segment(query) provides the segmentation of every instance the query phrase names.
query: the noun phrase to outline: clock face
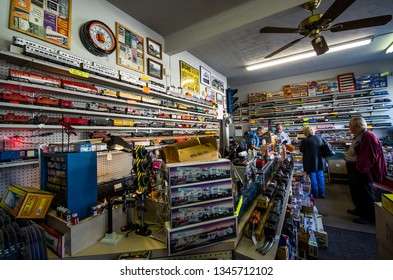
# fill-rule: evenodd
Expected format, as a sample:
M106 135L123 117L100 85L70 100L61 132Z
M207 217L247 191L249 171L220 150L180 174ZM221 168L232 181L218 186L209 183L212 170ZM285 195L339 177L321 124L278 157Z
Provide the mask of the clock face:
M88 50L92 53L99 56L103 56L111 54L116 48L116 40L114 34L108 26L101 22L93 20L88 22L83 25L80 31L80 36L83 44L86 48Z

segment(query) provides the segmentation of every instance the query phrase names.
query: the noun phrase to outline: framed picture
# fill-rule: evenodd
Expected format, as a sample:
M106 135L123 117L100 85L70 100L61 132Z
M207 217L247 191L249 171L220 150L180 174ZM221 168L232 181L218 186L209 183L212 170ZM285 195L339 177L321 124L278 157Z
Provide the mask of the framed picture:
M116 57L116 63L121 66L143 73L145 72L144 65L144 38L138 34L129 29L117 22L116 23L116 36L117 40Z
M212 88L219 92L223 94L225 93L225 89L224 82L218 78L213 75L210 77L212 77L211 80L212 78L211 84Z
M162 79L163 69L163 65L160 63L149 58L147 60L147 68L148 66L147 73L148 75L159 79Z
M147 53L152 56L158 59L162 59L162 45L156 41L148 37L147 38Z
M216 101L218 105L223 105L223 95L220 93L216 92Z
M71 13L72 9L71 0L64 0L60 1L52 0L42 1L44 0L29 1L11 0L9 20L9 28L37 38L70 50L71 44Z
M200 80L203 85L210 86L211 77L211 73L207 70L201 66L200 67Z
M180 86L186 91L190 91L197 94L200 94L200 83L199 79L200 75L199 74L199 70L193 67L185 62L180 60L179 62L180 64L180 81L181 85Z

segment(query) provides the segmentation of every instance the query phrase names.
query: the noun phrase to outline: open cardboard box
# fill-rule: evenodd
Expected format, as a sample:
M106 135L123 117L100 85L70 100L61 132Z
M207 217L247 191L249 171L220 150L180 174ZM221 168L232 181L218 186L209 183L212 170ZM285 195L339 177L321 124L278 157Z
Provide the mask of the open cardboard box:
M163 147L164 155L165 153L166 163L188 162L193 161L214 161L218 160L218 154L217 139L213 137L205 137L193 139L183 142L173 144Z

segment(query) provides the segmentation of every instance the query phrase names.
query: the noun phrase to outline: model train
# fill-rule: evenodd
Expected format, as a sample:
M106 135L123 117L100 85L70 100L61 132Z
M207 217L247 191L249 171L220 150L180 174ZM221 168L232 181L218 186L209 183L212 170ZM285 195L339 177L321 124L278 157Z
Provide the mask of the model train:
M94 94L99 94L99 90L93 85L47 76L41 74L25 71L14 69L9 69L9 79L29 83L40 84L53 87L61 87L65 89L70 90ZM130 100L160 106L175 107L171 102L161 100L146 96L142 96L132 93L120 92L122 91L115 92L108 90L104 90L100 93L107 96L115 97L129 101ZM31 101L27 95L23 95L15 93L11 94L9 91L2 95L4 100L18 102L33 103L43 105L69 107L73 107L70 100L65 106L63 101L56 102L53 98L42 98L35 102ZM81 102L76 102L73 108L82 109L92 109L85 105L79 103ZM189 108L181 104L177 104L177 108L180 109L186 110ZM116 112L120 113L121 113L117 108ZM110 108L106 111L112 111Z
M128 83L141 88L146 87L146 86L160 93L167 93L165 85L154 81L149 81L148 83L141 78L135 75L103 65L88 60L71 54L42 45L15 36L13 39L13 44L17 46L23 47L23 51L25 55L47 60L54 63L64 65L83 70L87 72L108 78ZM202 103L205 103L206 100L201 100Z
M1 96L2 100L9 101L9 102L18 104L21 103L25 103L38 105L51 106L67 108L72 108L73 104L71 100L58 99L48 96L44 95L40 95L33 98L28 95L22 94L21 93L8 90L6 90L1 93Z

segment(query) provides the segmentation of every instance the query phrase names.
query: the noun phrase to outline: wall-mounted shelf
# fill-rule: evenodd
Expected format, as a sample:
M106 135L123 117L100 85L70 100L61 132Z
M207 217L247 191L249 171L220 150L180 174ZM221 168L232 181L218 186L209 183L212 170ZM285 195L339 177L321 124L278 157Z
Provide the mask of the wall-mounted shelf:
M22 160L18 161L2 162L0 164L0 169L7 168L18 167L30 165L34 165L37 164L37 168L39 163L38 159L34 159L32 160Z
M22 54L14 53L7 51L0 51L0 58L5 60L11 63L17 64L23 66L29 65L30 67L66 76L76 78L81 78L80 76L76 76L70 73L70 68L68 67L57 64L36 58L29 57ZM139 93L143 93L141 87L136 86L123 82L110 79L93 74L89 73L87 79L85 78L83 79L92 83L96 83L107 86L128 91L132 90ZM187 104L195 106L202 107L210 109L215 109L215 107L210 104L208 105L203 103L202 101L199 103L194 100L189 100L187 96L180 97L169 94L160 93L154 90L149 90L149 96L153 96L161 99L175 101L183 104Z

